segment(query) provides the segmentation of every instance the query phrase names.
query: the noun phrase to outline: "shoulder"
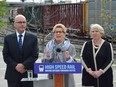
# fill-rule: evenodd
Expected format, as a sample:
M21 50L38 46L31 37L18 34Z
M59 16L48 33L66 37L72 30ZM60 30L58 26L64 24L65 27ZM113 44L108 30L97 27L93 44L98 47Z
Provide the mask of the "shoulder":
M104 44L112 44L110 42L104 41Z
M91 40L89 41L85 41L82 46L82 49L81 50L89 49L92 48L92 41Z
M5 37L5 39L14 37L15 35L16 37L16 33L10 33L12 34L7 34Z
M83 43L83 47L84 46L92 45L92 41L91 40L90 41L86 41Z
M92 44L92 40L88 41L85 42L88 44Z
M34 34L30 32L25 32L25 34L27 37L36 38L38 37Z
M70 49L68 50L75 49L75 45L71 44L70 45L68 49Z
M71 45L69 46L74 48L76 46L73 44L69 44Z
M54 38L50 40L46 43L48 44L51 44L52 46L55 42L55 39Z
M110 42L104 41L103 45L106 46L112 46L112 44Z

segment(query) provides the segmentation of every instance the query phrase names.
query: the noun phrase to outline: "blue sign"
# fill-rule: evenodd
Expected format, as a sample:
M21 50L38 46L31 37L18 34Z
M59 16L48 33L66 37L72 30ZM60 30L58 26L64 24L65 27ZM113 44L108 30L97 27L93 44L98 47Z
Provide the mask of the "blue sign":
M63 74L76 73L81 73L82 69L82 64L80 63L35 63L34 66L34 73L37 74Z

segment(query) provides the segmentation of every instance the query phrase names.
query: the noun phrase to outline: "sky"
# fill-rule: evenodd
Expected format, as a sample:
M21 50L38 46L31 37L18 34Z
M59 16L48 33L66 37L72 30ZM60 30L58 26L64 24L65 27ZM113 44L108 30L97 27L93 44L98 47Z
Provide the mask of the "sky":
M21 0L5 0L8 2L21 2ZM44 0L26 0L31 2L35 1L33 2L39 2L37 1L41 2L44 2ZM80 0L75 0L71 0L72 3L80 2L80 1ZM55 2L61 1L59 0L52 0ZM81 1L84 1L86 0L81 0ZM61 0L64 1L66 0ZM67 1L68 1L69 0L67 0Z

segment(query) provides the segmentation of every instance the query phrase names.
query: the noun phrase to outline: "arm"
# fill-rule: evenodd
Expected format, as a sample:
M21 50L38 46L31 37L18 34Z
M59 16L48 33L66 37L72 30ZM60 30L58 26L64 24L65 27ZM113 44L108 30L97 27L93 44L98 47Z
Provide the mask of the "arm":
M111 43L109 43L106 48L107 48L106 52L107 50L106 55L107 58L105 59L107 59L103 66L102 65L101 69L98 69L104 73L110 68L114 60L114 56L113 49Z
M64 53L66 60L66 62L75 62L76 52L75 46L71 44L67 52L66 50Z
M6 36L4 39L4 44L2 53L3 55L4 62L9 66L11 66L15 68L18 63L12 58L10 53L9 50L9 36Z
M91 68L87 66L87 62L84 61L86 61L84 57L85 47L86 49L86 43L88 42L85 42L82 47L80 55L82 63L82 64L86 70L86 71L90 71L91 69Z
M43 58L42 61L45 62L52 62L53 60L52 55L53 57L52 52L53 51L52 46L54 45L50 44L51 40L46 44L43 54Z
M33 66L38 57L39 48L38 47L38 41L36 36L33 41L32 39L33 43L34 44L30 44L32 45L30 51L31 49L31 55L29 51L27 55L28 57L27 59L26 57L26 59L22 64L26 67L24 68L29 69L33 68ZM30 56L28 56L29 54ZM28 48L28 47L27 46L27 48Z
M103 65L100 69L96 71L92 71L92 73L91 73L94 78L98 78L108 70L111 66L113 62L113 49L111 43L109 44L107 44L105 48L106 48L104 52L106 52L104 54L106 55L103 57L101 57L106 59Z

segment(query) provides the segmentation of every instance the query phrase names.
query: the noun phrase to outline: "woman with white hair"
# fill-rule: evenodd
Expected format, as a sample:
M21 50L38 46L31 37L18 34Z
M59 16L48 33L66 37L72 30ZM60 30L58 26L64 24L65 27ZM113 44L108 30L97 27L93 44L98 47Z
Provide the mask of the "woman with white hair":
M85 87L113 87L113 74L111 66L113 62L113 49L111 43L108 42L103 39L102 38L103 34L104 36L104 31L103 27L98 24L91 24L90 27L90 35L92 39L93 40L88 41L84 43L81 51L81 55L80 55L82 59L83 68L82 75L82 86Z

